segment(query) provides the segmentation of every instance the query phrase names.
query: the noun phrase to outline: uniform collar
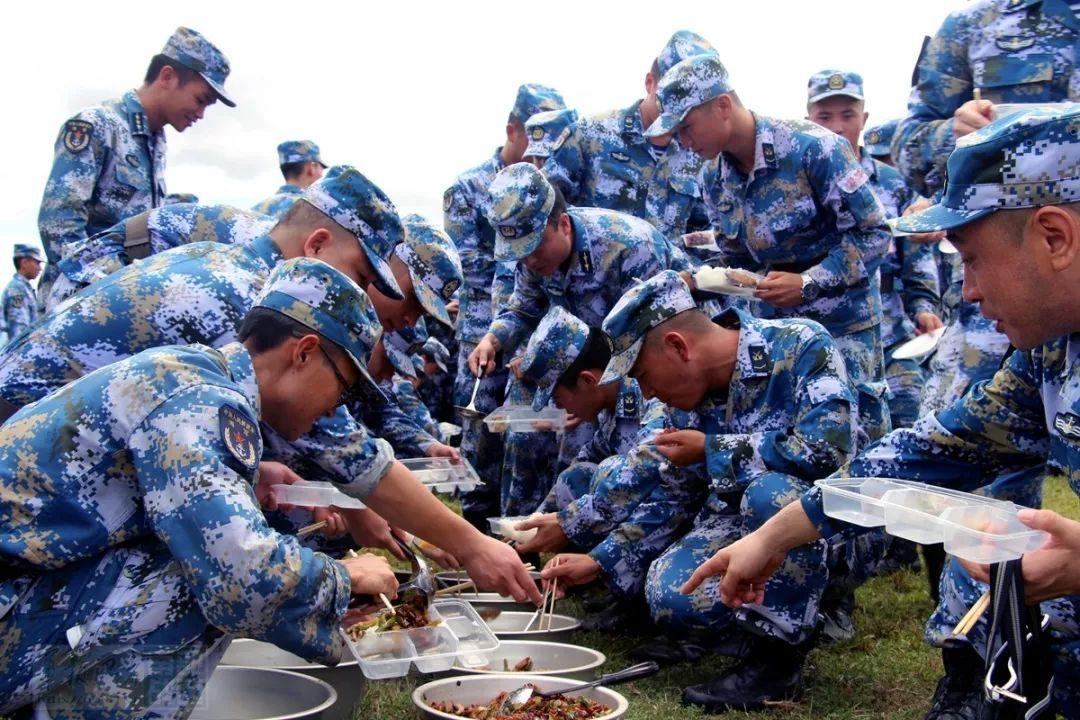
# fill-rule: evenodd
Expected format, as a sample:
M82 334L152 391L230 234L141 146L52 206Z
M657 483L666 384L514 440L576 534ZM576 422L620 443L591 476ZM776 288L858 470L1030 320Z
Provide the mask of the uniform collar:
M639 144L647 141L644 135L644 129L640 111L640 106L644 100L637 100L630 106L622 111L619 116L619 133L634 143Z
M591 274L596 269L590 241L585 224L576 215L574 209L569 209L567 213L571 220L573 231L572 253L570 270L576 263L584 273Z
M770 346L759 321L740 309L731 307L715 319L716 324L727 327L739 326L739 340L736 355L735 370L732 377L732 385L738 380L753 378L769 377L771 375Z
M155 134L151 132L147 116L135 90L128 90L123 97L123 102L133 134L150 137Z
M278 189L277 193L287 195L301 195L303 192L303 190L297 186L288 183L285 183Z
M1013 12L1020 9L1024 9L1039 4L1043 5L1041 11L1044 17L1051 18L1075 32L1080 32L1080 22L1066 0L1023 0L1017 4L1016 0L1013 0L1007 4L1006 12Z
M234 342L226 345L218 350L225 359L227 369L231 378L240 388L247 401L255 411L257 417L261 417L261 408L259 391L251 357L248 351L241 343Z
M751 174L755 176L758 172L775 170L778 166L776 154L775 131L774 124L766 118L751 113L755 122L755 151L754 166Z
M246 248L259 259L264 262L268 270L272 270L277 265L285 259L280 250L268 234L266 234L249 243Z
M616 417L626 419L636 419L640 417L643 401L638 384L633 378L623 376L620 380L617 396L615 410Z
M859 162L861 166L867 174L872 180L876 180L878 169L878 165L879 161L874 158L867 152L865 148L860 146L858 150L859 156Z

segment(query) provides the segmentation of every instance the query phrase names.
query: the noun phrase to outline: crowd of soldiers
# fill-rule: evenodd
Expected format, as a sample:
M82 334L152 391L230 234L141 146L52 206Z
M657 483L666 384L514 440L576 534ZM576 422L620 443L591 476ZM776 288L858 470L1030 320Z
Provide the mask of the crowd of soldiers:
M807 655L818 642L852 637L853 589L870 576L921 563L914 546L825 517L814 481L836 474L914 479L1040 507L1045 478L1062 477L1080 494L1080 154L1080 71L1075 57L1080 21L1064 0L982 0L952 15L919 54L906 118L868 127L862 78L852 70L825 69L809 78L806 119L770 119L744 106L716 48L699 33L678 30L655 56L643 55L644 97L607 113L580 115L551 86L520 85L498 150L445 190L442 228L418 215L401 216L383 190L352 165L325 165L315 142L295 140L277 146L284 185L249 211L165 193L165 125L181 133L218 101L231 107L226 56L197 31L180 27L150 64L142 86L64 123L38 218L46 266L30 245L15 246L16 277L2 295L8 343L0 353L0 711L26 717L186 717L233 636L266 640L309 660L333 664L346 652L338 627L353 595L395 594L398 582L384 557L345 550L413 546L447 567L463 567L479 587L539 603L542 595L521 561L550 553L542 581L581 595L590 629L656 633L633 656L670 665L722 654L736 661L711 681L683 689L683 701L716 713L800 698ZM937 606L925 629L946 666L926 718L975 720L1002 700L983 693L983 657L991 630L982 619L962 646L945 640L986 587L988 569L926 550L923 556ZM1027 598L1048 614L1056 712L1080 719L1080 524L1045 510L1021 512L1023 522L1051 533L1051 543L1023 559ZM484 482L451 511L396 459L415 456L467 461ZM281 506L271 486L300 480L326 480L368 505L362 511ZM568 411L562 432L494 432L478 418L507 403ZM522 515L532 539L512 545L486 535L487 518ZM941 337L929 360L893 355L903 344L932 331ZM710 293L717 269L725 279L754 278L748 293ZM1059 103L1005 112L1007 103ZM324 528L301 539L296 531L316 521Z

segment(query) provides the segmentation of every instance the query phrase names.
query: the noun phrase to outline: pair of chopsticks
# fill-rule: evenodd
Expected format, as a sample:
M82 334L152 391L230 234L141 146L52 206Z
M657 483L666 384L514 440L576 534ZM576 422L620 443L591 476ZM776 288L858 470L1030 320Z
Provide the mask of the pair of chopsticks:
M466 580L466 581L435 591L435 596L442 596L458 594L465 590L472 589L475 593L479 593L473 580ZM523 566L526 570L531 571L535 570L535 566L530 563L524 563Z
M550 630L555 607L558 578L556 577L551 582L543 594L541 607L534 614L523 630L529 631L533 624L539 619L538 630ZM557 556L551 563L552 567L556 567L561 564L562 558ZM546 619L547 623L545 628L544 620ZM548 607L550 597L550 610Z
M967 635L985 612L990 603L990 594L988 590L975 602L953 630L952 637L963 637Z
M297 537L303 537L323 528L329 523L326 519L300 528L296 533Z

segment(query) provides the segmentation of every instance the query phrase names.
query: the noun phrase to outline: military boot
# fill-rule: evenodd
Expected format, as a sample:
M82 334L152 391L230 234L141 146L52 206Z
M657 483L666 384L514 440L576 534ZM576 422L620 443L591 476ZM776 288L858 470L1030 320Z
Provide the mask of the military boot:
M754 710L764 708L766 703L799 699L804 692L803 669L807 655L813 644L810 640L796 646L773 638L754 637L742 661L707 683L685 688L682 695L683 704L700 706L711 712L730 710Z
M928 713L924 716L924 720L978 720L981 716L983 701L982 685L983 663L975 650L968 645L957 648L946 648L941 651L946 674L939 680Z

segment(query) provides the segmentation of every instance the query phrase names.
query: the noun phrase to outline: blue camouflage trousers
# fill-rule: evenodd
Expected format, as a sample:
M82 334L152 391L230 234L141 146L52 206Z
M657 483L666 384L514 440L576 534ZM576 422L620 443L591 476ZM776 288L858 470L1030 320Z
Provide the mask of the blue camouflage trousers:
M733 610L721 603L716 580L706 581L691 595L683 595L678 591L698 566L716 552L757 529L786 505L796 501L811 487L809 482L782 473L768 472L752 481L742 494L719 498L714 494L699 513L690 532L670 546L650 567L646 583L646 596L654 621L663 628L681 633L720 631L733 622L755 634L773 637L794 644L807 640L816 625L819 602L827 580L824 540L808 544L791 551L766 585L763 604L752 604Z
M885 377L891 397L888 402L892 429L909 427L918 419L923 385L923 371L916 359L894 359L886 356Z
M16 578L12 584L15 590L0 623L0 714L32 704L52 718L182 718L188 716L229 643L229 637L207 624L177 565L164 547L150 541L142 546L126 546L60 569Z
M470 462L484 484L474 490L462 495L462 508L467 517L480 518L499 515L501 478L504 449L503 435L489 432L481 418L469 419L457 413L458 421L462 428L460 454ZM500 369L481 379L474 406L485 416L502 405L508 374L505 369ZM476 380L469 370L467 359L477 345L463 340L459 346L457 362L457 374L454 386L454 405L463 407L468 406Z
M889 408L886 398L887 386L885 379L884 356L879 325L864 330L833 337L836 346L844 358L849 379L857 394L858 414L857 449L861 449L886 434L891 428Z

